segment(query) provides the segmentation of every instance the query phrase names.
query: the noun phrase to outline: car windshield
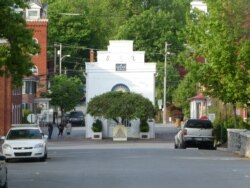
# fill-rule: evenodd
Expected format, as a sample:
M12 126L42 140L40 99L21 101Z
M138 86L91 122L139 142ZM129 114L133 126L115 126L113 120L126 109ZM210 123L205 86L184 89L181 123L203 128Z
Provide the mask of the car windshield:
M203 128L208 129L213 128L212 123L210 121L200 120L191 120L187 122L185 127L190 128Z
M42 139L42 136L39 130L37 129L20 129L16 130L11 130L7 136L8 141L9 140L24 139Z
M71 112L70 115L70 117L83 117L83 113L81 112Z

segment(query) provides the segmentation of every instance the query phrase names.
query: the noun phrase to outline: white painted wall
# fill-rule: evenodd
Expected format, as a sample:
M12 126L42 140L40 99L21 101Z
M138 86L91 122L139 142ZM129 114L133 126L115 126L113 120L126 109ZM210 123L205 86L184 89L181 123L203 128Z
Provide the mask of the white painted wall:
M203 0L193 0L191 3L191 9L197 8L198 9L205 12L206 14L207 12L207 6L204 2Z
M94 97L103 93L111 91L114 86L118 84L123 84L127 86L131 92L139 93L150 100L154 105L155 95L155 83L156 63L144 63L144 57L145 53L141 51L133 51L133 41L121 40L123 41L111 41L108 47L108 51L97 51L97 62L86 63L86 104ZM93 122L93 118L89 115L86 115L86 137L92 137L92 132L91 127ZM133 127L128 129L128 137L139 137L139 130L138 121L135 121ZM104 137L112 137L111 133L112 125L109 128L110 123L111 122L107 121L103 131ZM127 70L123 71L116 71L116 64L125 64Z

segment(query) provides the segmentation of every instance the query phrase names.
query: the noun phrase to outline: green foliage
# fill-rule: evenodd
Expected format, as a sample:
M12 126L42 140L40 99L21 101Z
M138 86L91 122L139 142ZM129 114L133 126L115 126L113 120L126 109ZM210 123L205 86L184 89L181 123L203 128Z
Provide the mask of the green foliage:
M92 116L102 116L107 119L116 119L120 117L123 120L127 119L130 120L138 118L141 119L146 119L154 117L155 113L154 107L151 101L139 94L128 92L109 92L102 94L91 99L89 103L88 102L87 113L88 113Z
M236 1L232 0L207 0L206 2L208 6L209 14L204 13L196 10L188 17L186 30L185 34L186 34L187 43L192 49L192 53L188 52L186 55L186 67L192 76L206 88L206 94L212 97L215 97L226 103L236 104L237 102L241 102L245 103L249 101L249 93L246 87L250 81L249 60L249 54L247 53L250 49L249 42L250 38L244 37L244 32L249 33L249 27L244 28L243 24L246 20L245 18L246 0L240 0ZM206 63L197 63L196 61L198 57L203 57L206 59Z
M22 123L29 123L27 119L28 115L32 113L33 112L29 109L23 109L22 112L23 114L22 119Z
M233 129L234 127L234 119L233 117L229 117L219 120L221 119L216 119L214 123L214 131L215 141L218 142L223 143L227 142L227 129L229 128ZM237 118L238 126L237 128L241 129L245 129L250 130L250 124L247 123L242 120L243 119L239 117Z
M192 75L191 74L187 74L183 80L182 80L178 86L178 87L174 92L173 97L173 101L176 106L182 107L183 112L186 117L189 117L190 115L190 102L188 99L196 95L197 93L197 84L192 77Z
M50 98L52 99L51 102L52 105L59 106L63 112L72 110L79 102L82 96L82 89L83 85L80 80L79 78L71 77L67 77L64 75L58 75L54 77L51 83L51 87L50 89L51 93L49 95Z
M177 70L178 65L176 59L176 57L182 49L182 44L183 38L178 34L185 25L185 18L186 11L189 11L190 0L170 0L168 1L143 1L143 5L144 9L139 13L135 15L131 16L125 24L121 25L115 37L117 39L127 39L134 40L134 46L135 50L142 50L146 52L145 57L147 62L157 62L157 72L156 83L157 97L158 99L163 98L163 88L165 52L165 43L171 44L168 48L168 52L172 53L171 55L167 55L167 87L166 98L169 103L172 103L173 92L178 84L179 80L179 74Z
M171 43L169 51L177 55L182 48L183 37L178 34L186 23L185 16L186 12L189 11L190 4L190 0L159 0L155 1L141 0L96 0L92 1L86 0L77 0L73 2L65 0L46 0L49 4L49 42L51 47L56 42L63 42L63 54L71 54L71 59L64 61L64 65L76 72L80 69L84 69L84 65L82 61L73 59L73 56L84 57L83 62L88 60L89 54L85 47L97 49L105 49L110 39L134 40L134 50L145 50L146 61L157 62L157 70L158 74L156 83L157 89L157 98L163 98L163 78L164 72L163 67L165 42ZM172 102L172 93L177 84L179 79L176 75L178 75L176 68L176 58L173 56L168 56L167 97L168 101ZM54 48L49 48L49 52L51 60L54 53ZM64 15L59 13L77 13L77 15Z
M0 19L0 39L6 39L7 44L0 46L0 77L11 77L12 79L13 86L20 86L22 83L23 76L31 75L31 69L33 66L31 59L31 55L39 52L39 47L37 43L33 39L33 34L31 30L26 27L26 23L23 17L23 12L17 12L15 8L21 8L23 9L27 7L27 0L23 1L17 0L10 0L6 1L0 1L0 17L3 19Z
M140 123L140 132L149 132L149 126L147 122L147 120L143 120L143 118Z
M102 132L102 121L98 119L93 123L92 128L93 132Z

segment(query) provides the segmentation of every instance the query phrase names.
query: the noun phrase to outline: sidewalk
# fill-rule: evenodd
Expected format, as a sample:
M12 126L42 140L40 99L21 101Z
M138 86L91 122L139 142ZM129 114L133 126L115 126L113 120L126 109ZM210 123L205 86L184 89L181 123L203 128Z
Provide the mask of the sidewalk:
M60 144L68 144L66 145L72 144L77 142L88 143L116 143L118 142L114 142L112 138L104 138L101 140L93 140L90 138L86 138L85 135L85 127L72 127L71 135L67 135L65 130L64 129L63 136L58 136L58 129L55 125L53 129L52 137L49 141L50 146L51 145ZM155 138L153 139L146 139L132 138L128 138L128 142L127 140L126 143L172 143L174 142L174 137L178 130L179 129L175 128L173 124L169 124L165 125L161 124L156 124L155 129ZM48 132L47 127L42 127L43 132L48 135Z

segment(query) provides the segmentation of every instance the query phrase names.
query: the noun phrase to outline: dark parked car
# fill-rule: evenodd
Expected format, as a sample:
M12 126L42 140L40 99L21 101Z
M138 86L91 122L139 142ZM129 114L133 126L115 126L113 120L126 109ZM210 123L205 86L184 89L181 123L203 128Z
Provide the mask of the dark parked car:
M5 160L5 156L4 156L0 154L0 167L1 165L0 172L0 187L2 188L6 188L8 187L7 178L7 168Z
M184 149L188 147L194 147L211 149L215 149L214 144L214 133L213 126L212 122L208 120L194 119L189 119L184 125L178 133L176 134L175 139L175 148L180 148Z
M69 117L69 121L72 125L73 126L85 126L85 120L84 115L82 111L72 111L71 113L70 111Z

